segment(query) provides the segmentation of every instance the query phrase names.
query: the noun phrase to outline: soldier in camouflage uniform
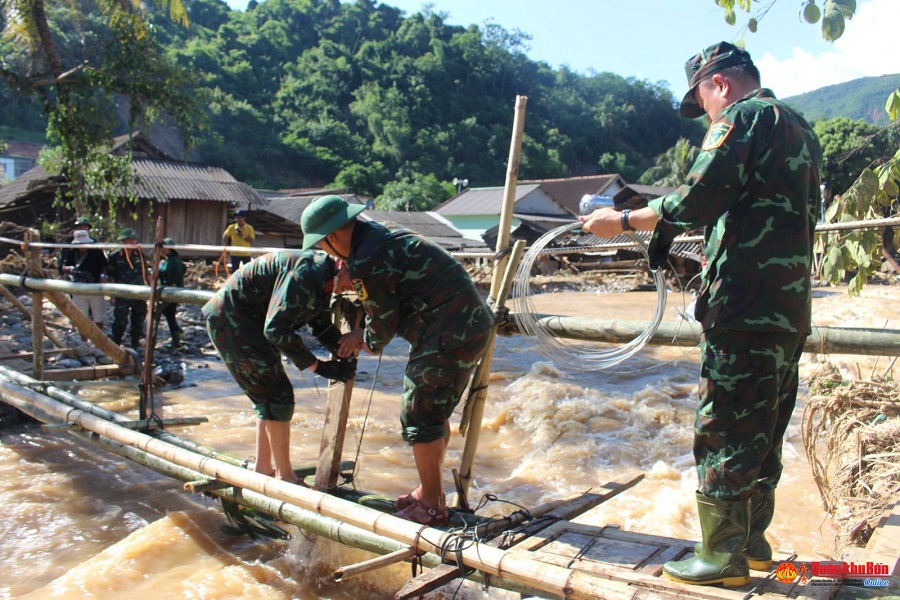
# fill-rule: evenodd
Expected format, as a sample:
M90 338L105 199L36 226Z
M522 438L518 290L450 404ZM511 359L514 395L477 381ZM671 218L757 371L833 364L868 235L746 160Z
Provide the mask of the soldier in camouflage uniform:
M123 243L127 246L113 253L108 256L107 276L109 283L115 283L135 285L146 285L146 266L143 255L136 246L138 236L134 229L125 228L118 237L118 241ZM132 348L139 349L141 337L144 332L147 307L146 301L119 297L113 297L114 319L112 327L112 339L117 345L121 345L127 328L130 313L130 331Z
M341 355L353 353L364 347L369 353L379 353L397 335L411 343L401 406L402 437L412 446L421 486L397 500L397 516L428 525L446 524L448 514L442 488L442 471L450 432L448 420L459 401L473 368L484 351L493 318L470 278L460 264L439 246L416 234L398 227L388 228L378 224L354 219L364 207L350 205L337 196L326 196L315 201L301 216L305 249L318 244L330 254L346 261L352 285L367 314L365 330L349 334L341 340Z
M289 482L302 484L291 467L289 443L290 423L294 410L293 387L282 364L281 355L285 355L301 370L311 367L316 374L332 380L347 381L355 375L355 360L320 361L306 346L297 330L306 325L329 352L336 353L340 333L331 321L330 300L336 285L339 293L350 288L345 268L339 274L333 259L311 252L283 251L262 256L244 265L230 277L201 310L207 318L207 333L233 377L252 402L258 417L255 470Z
M161 286L171 286L183 288L186 266L177 251L170 247L175 245L175 240L171 238L164 238L163 243L166 247L162 250L163 258L159 266L158 277ZM181 348L182 330L177 321L177 314L178 304L173 302L165 302L162 307L160 312L166 319L172 341L167 345L171 349Z
M711 123L687 182L670 194L651 201L648 207L631 212L602 209L582 218L584 230L608 238L630 229L654 230L649 250L653 269L664 265L674 237L687 230L705 226L705 268L695 316L702 325L700 399L695 418L694 452L699 478L697 498L703 538L693 558L664 564L665 576L685 583L743 585L749 582L749 568L769 569L773 551L763 535L774 514L774 492L782 472L781 453L784 434L795 405L798 388L798 362L811 327L811 263L823 160L819 142L809 123L760 85L758 72L746 51L724 42L710 47L686 62L689 90L680 106L681 115L694 118L707 114Z

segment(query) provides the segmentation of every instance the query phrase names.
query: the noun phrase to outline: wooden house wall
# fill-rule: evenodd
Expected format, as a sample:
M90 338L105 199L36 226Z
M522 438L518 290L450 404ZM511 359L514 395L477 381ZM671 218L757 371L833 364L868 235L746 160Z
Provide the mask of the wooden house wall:
M155 238L156 220L161 215L164 220L164 237L172 237L179 244L221 245L221 237L228 223L227 218L228 204L220 201L174 200L164 203L152 202L148 200L142 200L135 211L136 220L129 215L119 220L123 227L132 227L136 229L141 243L152 244Z

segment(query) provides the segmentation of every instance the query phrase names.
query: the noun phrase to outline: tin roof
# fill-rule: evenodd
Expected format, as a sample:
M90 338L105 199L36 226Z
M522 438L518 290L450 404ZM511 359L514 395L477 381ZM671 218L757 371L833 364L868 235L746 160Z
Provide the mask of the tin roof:
M443 215L500 215L503 202L503 187L486 187L484 188L469 188L435 208L433 212ZM531 185L517 185L513 202L517 202L538 188L537 184Z
M519 185L539 185L542 190L555 201L575 215L579 215L579 202L584 194L602 194L613 183L617 181L621 186L625 186L625 181L617 174L603 174L589 176L553 179L520 181Z
M245 184L238 181L223 169L206 165L153 159L136 158L131 162L136 178L134 193L140 199L150 199L163 203L173 200L207 200L257 207L266 205L267 201L254 190ZM40 164L0 189L0 206L10 206L26 199L32 194L54 188L62 182L59 176L49 174Z

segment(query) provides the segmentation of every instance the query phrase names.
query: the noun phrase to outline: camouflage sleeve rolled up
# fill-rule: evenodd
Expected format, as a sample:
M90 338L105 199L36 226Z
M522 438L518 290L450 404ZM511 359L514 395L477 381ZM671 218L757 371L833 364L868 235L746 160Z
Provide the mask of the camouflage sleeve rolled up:
M686 183L670 194L648 203L660 218L649 247L653 269L664 265L673 239L683 231L706 226L704 282L697 304L697 316L705 329L714 326L730 329L795 332L810 331L811 286L810 277L814 229L819 205L822 153L819 141L809 124L790 108L776 100L770 91L762 88L724 109L710 126Z
M316 359L303 342L298 330L305 326L320 327L321 323L330 319L329 298L325 291L327 281L325 257L311 252L283 251L262 256L246 264L230 276L226 283L202 309L206 316L216 313L230 320L235 331L252 326L262 331L268 341L300 369L308 368Z
M375 352L382 350L396 334L413 344L413 353L437 352L460 346L472 337L488 330L492 324L491 314L464 268L441 247L414 233L398 227L387 228L377 224L360 221L356 224L347 265L353 286L366 312L365 342Z

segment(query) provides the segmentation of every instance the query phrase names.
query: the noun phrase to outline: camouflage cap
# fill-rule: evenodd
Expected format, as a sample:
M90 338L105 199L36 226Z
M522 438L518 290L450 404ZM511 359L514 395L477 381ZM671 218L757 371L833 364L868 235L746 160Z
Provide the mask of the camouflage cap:
M137 233L134 229L130 228L124 228L118 237L116 241L123 241L129 239L137 239L138 237Z
M685 71L688 82L689 88L682 100L679 112L683 116L689 118L696 118L704 115L704 111L697 102L694 96L694 92L698 84L709 76L726 68L743 64L753 64L749 53L745 50L727 42L721 42L706 48L685 63Z
M365 205L351 205L337 195L329 195L315 199L303 212L301 216L301 227L303 234L303 240L302 249L306 250L312 247L334 231L351 221L365 209Z

